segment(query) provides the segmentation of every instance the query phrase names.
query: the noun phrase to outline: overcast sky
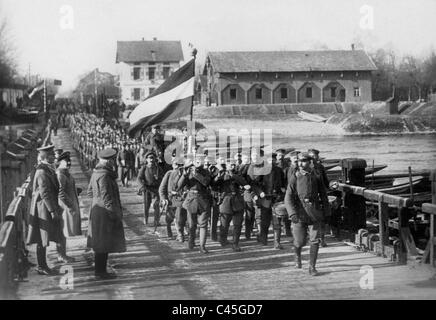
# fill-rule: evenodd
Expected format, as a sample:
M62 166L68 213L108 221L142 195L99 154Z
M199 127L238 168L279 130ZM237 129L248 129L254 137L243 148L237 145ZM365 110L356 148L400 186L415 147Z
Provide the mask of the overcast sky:
M388 45L396 49L399 54L427 54L436 43L436 0L328 0L213 0L35 0L0 0L0 15L8 18L11 37L17 50L17 59L21 72L26 73L30 62L31 72L63 80L64 90L74 84L78 76L97 67L101 70L116 73L115 57L117 40L151 40L154 36L161 40L180 40L185 51L185 60L189 59L188 42L194 43L199 52L198 61L203 62L207 51L256 50L291 50L320 49L326 46L330 49L350 49L350 43L362 38L367 50Z

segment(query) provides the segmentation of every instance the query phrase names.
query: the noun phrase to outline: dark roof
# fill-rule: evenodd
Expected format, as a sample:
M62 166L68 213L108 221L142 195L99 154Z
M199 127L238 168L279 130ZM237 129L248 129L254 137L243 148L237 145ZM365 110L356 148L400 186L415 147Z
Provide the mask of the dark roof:
M236 72L292 72L315 71L368 71L377 70L375 65L365 51L361 50L329 50L327 51L298 51L242 52L210 52L208 56L215 72L227 73Z
M183 53L180 41L169 41L153 40L151 41L117 41L116 63L121 62L176 62L183 61ZM153 58L152 50L155 53Z

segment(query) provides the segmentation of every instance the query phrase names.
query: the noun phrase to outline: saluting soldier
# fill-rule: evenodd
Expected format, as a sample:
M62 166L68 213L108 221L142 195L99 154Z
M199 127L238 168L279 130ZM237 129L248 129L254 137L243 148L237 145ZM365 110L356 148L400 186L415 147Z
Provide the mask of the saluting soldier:
M141 186L143 196L144 204L144 224L148 225L149 209L153 201L154 217L154 222L155 226L160 226L159 197L159 186L163 177L163 173L160 168L156 163L155 154L152 152L147 152L145 157L146 163L141 169L138 175L138 181Z
M63 210L63 236L57 247L58 253L58 262L72 262L75 260L71 257L67 256L66 251L66 242L65 233L68 237L82 235L80 209L78 197L78 188L77 188L73 177L69 171L71 164L70 152L63 152L58 159L58 167L56 172L59 183L59 202Z
M47 265L46 254L46 249L50 241L60 243L62 236L62 226L61 222L63 209L58 204L59 184L56 175L54 162L55 158L54 151L54 145L49 145L38 148L38 163L33 181L33 187L29 221L29 225L27 241L28 244L36 244L37 268L37 272L42 275L50 275L54 273Z
M330 208L325 188L322 181L310 165L311 158L308 153L300 153L298 157L298 169L290 178L285 197L285 206L292 222L292 229L294 240L296 267L302 268L301 255L302 248L306 243L307 232L309 232L310 249L309 268L310 275L319 275L316 269L316 265L321 235L321 230L325 215L328 215Z
M177 235L176 241L183 242L185 241L184 229L187 219L187 211L182 207L183 201L183 190L177 191L179 181L183 175L183 167L184 163L183 158L174 158L172 162L173 164L173 169L165 173L165 174L159 187L159 195L163 205L167 207L166 224L167 222L167 233L169 238L172 238L172 234L171 225L175 218Z
M88 235L88 245L94 250L95 256L95 275L96 279L109 279L117 276L113 273L107 273L107 262L109 253L122 252L126 252L126 247L122 216L123 216L119 191L114 170L114 165L116 153L114 149L108 148L100 151L98 155L99 161L92 174L88 189L88 195L92 197L91 211L90 211Z
M246 181L238 174L236 170L227 169L225 164L218 164L218 173L214 179L214 182L219 186L221 203L220 202L219 209L221 222L220 231L220 241L222 246L226 246L228 243L227 239L230 223L233 222L234 229L233 232L233 250L237 252L240 251L239 243L241 232L244 213L244 199L240 192L240 187L246 185Z
M203 167L201 156L196 156L194 163L189 158L185 164L185 173L179 181L178 188L180 192L185 186L188 190L187 196L183 203L183 207L187 210L187 217L189 229L189 238L188 247L192 250L195 245L196 230L198 225L200 229L200 253L207 253L206 244L207 228L210 210L211 200L208 188L210 184L210 173L205 169Z

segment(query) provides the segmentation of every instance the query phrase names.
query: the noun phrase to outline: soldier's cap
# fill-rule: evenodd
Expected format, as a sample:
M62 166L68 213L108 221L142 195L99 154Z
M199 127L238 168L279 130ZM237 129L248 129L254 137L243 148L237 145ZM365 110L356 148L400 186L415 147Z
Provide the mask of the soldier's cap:
M305 160L309 161L313 159L312 158L309 153L305 152L301 152L303 153L299 153L298 156L298 160Z
M106 148L104 149L99 151L97 155L99 159L110 159L116 156L117 153L116 150L115 150L111 148Z
M71 160L70 155L71 157L71 153L68 151L64 152L58 157L58 160L59 162L63 160L69 161Z
M175 157L172 161L172 163L175 163L179 165L184 165L185 163L185 159L182 157Z
M54 145L52 144L48 145L42 146L38 148L37 147L37 151L42 152L46 152L53 151L54 149Z
M296 150L294 151L293 151L289 153L288 152L289 157L294 157L298 156L301 152Z
M274 152L276 153L278 153L285 154L286 152L286 150L282 148L278 149Z
M311 153L317 155L320 153L319 150L315 149L309 149L308 151L309 155Z
M151 156L155 157L156 156L154 152L150 151L145 154L145 158L151 157Z

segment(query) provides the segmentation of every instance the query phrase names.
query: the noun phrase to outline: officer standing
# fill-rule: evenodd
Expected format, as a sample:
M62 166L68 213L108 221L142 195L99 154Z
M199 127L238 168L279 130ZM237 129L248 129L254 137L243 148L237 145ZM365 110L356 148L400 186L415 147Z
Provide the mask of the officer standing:
M307 231L309 231L310 250L309 271L310 275L318 275L316 268L316 264L320 241L322 224L325 216L330 210L325 188L321 180L311 166L311 158L308 153L301 153L298 157L298 170L290 178L285 197L285 206L292 222L292 230L294 238L295 255L297 268L302 268L301 257L301 251L306 242Z
M165 173L165 174L159 187L159 196L164 207L167 207L166 221L167 225L167 233L169 238L172 238L172 234L171 225L175 218L177 235L176 241L184 242L184 229L186 224L187 216L186 210L182 207L183 199L183 191L177 191L178 183L183 174L183 168L184 162L182 157L172 159L173 169Z
M182 177L179 181L178 191L181 191L185 186L188 191L187 196L183 203L183 207L187 210L187 217L189 229L189 238L188 247L192 250L195 245L196 230L198 225L200 229L200 252L205 254L209 252L206 248L207 232L207 228L210 210L211 200L208 189L211 179L210 174L203 166L202 160L199 155L195 159L194 164L189 158L185 164L185 171Z
M143 195L144 205L144 224L148 225L149 209L153 201L154 217L154 222L155 226L160 226L159 199L159 187L163 174L160 168L156 163L155 154L152 152L147 152L145 157L146 163L140 170L138 177L138 182L141 187Z
M58 251L58 262L73 262L74 259L66 255L66 243L65 232L69 237L74 236L82 235L80 209L77 190L73 176L70 174L69 170L71 166L70 152L63 152L58 159L58 167L56 172L59 183L59 200L60 204L63 209L63 215L64 233L62 233L62 238L57 247Z
M29 221L29 225L27 241L28 244L36 244L37 268L37 272L42 275L50 275L54 273L47 265L46 254L46 249L50 241L60 243L62 236L62 226L61 222L63 209L58 204L59 184L56 175L54 162L55 158L54 151L54 145L49 145L38 148L38 163L33 181L33 187Z
M221 202L219 208L221 221L220 232L220 241L222 246L226 246L228 243L227 239L230 223L233 222L234 229L233 232L233 250L237 252L241 251L239 245L239 241L241 232L244 213L244 199L240 192L239 187L246 185L246 181L234 170L228 170L224 164L218 164L218 169L219 171L217 175L214 179L219 186Z
M113 164L115 160L116 150L109 148L100 151L98 155L99 161L92 174L88 189L88 195L92 197L92 201L89 221L88 240L88 245L94 250L95 256L95 275L96 279L108 279L116 277L115 274L107 272L108 253L125 252L126 248L124 230L122 220L122 210L119 191Z

